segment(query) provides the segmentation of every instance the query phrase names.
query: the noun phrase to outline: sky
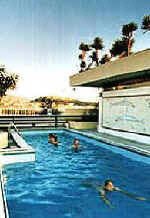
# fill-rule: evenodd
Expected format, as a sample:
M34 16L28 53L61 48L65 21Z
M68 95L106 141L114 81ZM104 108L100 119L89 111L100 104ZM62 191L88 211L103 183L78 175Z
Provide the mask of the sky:
M150 4L149 0L143 0L141 1L133 0L61 0L0 0L0 27L1 31L0 38L0 63L5 64L7 69L11 72L18 74L20 78L16 90L10 93L14 95L26 97L35 97L47 95L57 95L65 97L70 97L90 99L97 97L97 89L83 88L78 88L74 92L69 84L69 77L79 71L79 64L78 56L80 52L78 48L81 42L91 43L95 37L103 38L105 47L101 54L102 55L109 51L113 42L121 36L121 31L122 25L133 21L137 23L139 27L135 34L135 43L132 51L142 50L149 48L150 42L150 33L143 34L141 28L142 19L144 15L150 15Z

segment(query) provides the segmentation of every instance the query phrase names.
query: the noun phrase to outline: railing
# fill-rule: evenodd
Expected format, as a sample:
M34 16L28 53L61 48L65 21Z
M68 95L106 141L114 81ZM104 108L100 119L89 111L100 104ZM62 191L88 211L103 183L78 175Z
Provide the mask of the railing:
M20 134L20 133L16 126L13 122L10 122L9 125L8 130L9 128L8 132L10 132L13 127L14 129L18 134L19 136Z
M3 127L8 127L11 122L15 125L15 128L22 127L45 127L54 127L56 128L62 126L64 127L66 123L67 123L70 121L93 121L97 122L98 119L96 115L41 115L29 116L31 115L25 116L13 116L10 115L6 116L0 116L0 126Z

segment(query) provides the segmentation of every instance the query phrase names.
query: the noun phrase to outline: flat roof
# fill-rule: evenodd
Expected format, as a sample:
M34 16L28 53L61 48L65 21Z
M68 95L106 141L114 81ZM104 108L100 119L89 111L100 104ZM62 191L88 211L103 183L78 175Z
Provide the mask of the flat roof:
M96 87L111 87L116 86L122 84L131 84L137 81L150 81L150 49L145 49L147 50L140 51L129 56L113 61L108 62L105 64L83 72L75 74L71 76L70 77L70 82L71 86L75 86Z

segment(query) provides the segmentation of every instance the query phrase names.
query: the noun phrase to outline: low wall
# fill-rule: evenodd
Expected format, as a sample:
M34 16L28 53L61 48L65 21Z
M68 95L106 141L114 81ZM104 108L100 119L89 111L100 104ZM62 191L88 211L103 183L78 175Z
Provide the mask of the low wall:
M62 113L62 115L71 115L69 116L74 115L82 115L80 116L85 115L92 115L90 114L96 115L97 113L97 109L75 109L77 108L73 109L74 108L70 109L65 109L65 112Z
M97 127L97 122L80 122L70 121L69 124L69 128L76 129L96 129Z
M8 146L8 133L6 132L0 132L0 149L4 148Z

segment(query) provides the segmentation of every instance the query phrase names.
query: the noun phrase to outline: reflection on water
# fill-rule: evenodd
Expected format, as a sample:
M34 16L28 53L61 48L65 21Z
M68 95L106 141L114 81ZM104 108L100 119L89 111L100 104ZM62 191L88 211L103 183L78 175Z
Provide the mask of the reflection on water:
M58 218L64 218L68 217L75 218L106 218L110 217L115 218L142 218L140 217L149 218L149 214L150 206L149 202L139 202L122 195L121 193L109 193L108 197L116 208L112 209L108 208L100 198L98 193L95 187L97 183L103 184L104 180L109 178L113 180L115 185L127 191L138 195L147 197L150 196L149 179L150 165L145 162L141 161L136 162L135 159L139 159L139 156L134 154L134 160L126 157L132 157L132 153L124 155L121 154L119 148L115 153L111 151L113 148L109 146L92 139L87 138L66 132L61 131L57 133L60 144L58 148L48 143L48 132L30 132L30 134L24 133L24 137L28 143L32 145L36 150L36 159L35 163L20 163L6 166L5 169L8 179L6 187L6 192L8 203L10 218L41 218L45 217ZM79 138L82 148L81 152L76 153L69 149L72 144L74 138ZM85 183L92 183L92 186L85 185Z

